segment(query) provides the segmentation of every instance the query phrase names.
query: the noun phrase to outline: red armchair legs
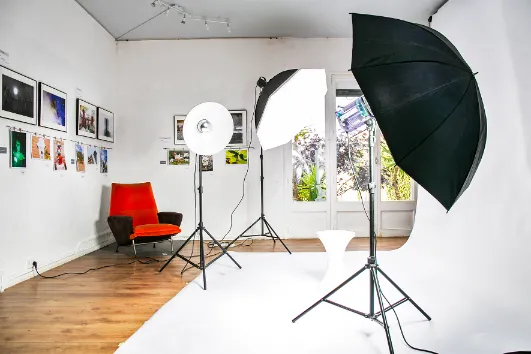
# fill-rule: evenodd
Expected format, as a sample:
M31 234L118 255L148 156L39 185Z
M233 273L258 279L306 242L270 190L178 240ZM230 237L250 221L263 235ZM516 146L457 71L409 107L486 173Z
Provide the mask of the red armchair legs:
M128 246L132 245L136 257L136 244L155 243L167 240L170 240L173 253L173 247L172 236L181 232L180 226L182 221L183 214L174 212L158 212L151 185L149 182L136 184L121 184L113 183L112 186L110 211L108 219L108 223L117 243L117 251L119 246Z

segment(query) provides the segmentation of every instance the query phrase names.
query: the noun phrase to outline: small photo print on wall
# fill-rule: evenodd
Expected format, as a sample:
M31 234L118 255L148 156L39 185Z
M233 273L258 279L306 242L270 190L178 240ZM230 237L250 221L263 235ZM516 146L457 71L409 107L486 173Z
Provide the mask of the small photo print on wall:
M108 173L108 150L104 148L101 148L100 153L100 172L103 173Z
M40 82L40 92L39 96L40 100L40 104L39 125L48 128L60 131L67 132L66 106L67 94Z
M0 117L6 118L34 125L37 123L37 81L15 72L9 69L0 66L0 85L2 92L0 99Z
M248 162L248 149L234 150L228 149L230 150L226 150L226 164L232 165L236 165L247 164Z
M76 142L75 146L76 160L76 170L79 172L85 172L86 170L85 161L84 150L84 146L81 144L77 144Z
M91 146L87 146L87 161L88 165L91 165L98 164L98 149L95 147Z
M33 159L46 160L51 160L50 138L42 137L43 136L31 135L31 155Z
M27 148L26 133L14 131L12 130L10 133L11 149L11 153L10 164L12 168L26 168L27 164Z
M247 144L247 115L245 110L239 110L237 111L230 111L233 120L234 128L232 137L229 143L230 146L241 146Z
M211 155L202 155L201 167L202 171L207 172L213 172L213 156Z
M190 161L190 152L186 150L168 150L168 165L174 165L172 166L183 165L189 165Z
M76 123L77 127L77 135L86 137L91 138L96 138L97 134L96 130L97 118L96 111L97 113L97 107L85 101L78 99L77 102L77 119Z
M61 139L54 139L54 170L56 171L67 170L67 166L64 141Z
M177 145L181 145L185 144L184 136L183 131L185 116L181 116L178 115L174 116L174 144Z
M111 112L101 108L98 108L98 139L103 141L114 142L114 114Z

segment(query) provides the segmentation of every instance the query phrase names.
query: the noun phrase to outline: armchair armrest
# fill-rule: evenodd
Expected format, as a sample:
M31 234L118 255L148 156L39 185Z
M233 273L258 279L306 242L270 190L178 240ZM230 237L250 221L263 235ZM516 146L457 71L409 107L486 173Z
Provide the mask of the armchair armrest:
M159 223L170 224L178 226L180 226L183 218L183 214L174 212L160 212L159 211L158 216Z
M133 234L133 218L129 216L109 216L107 220L112 233L115 238L118 245L120 246L131 245L130 235Z

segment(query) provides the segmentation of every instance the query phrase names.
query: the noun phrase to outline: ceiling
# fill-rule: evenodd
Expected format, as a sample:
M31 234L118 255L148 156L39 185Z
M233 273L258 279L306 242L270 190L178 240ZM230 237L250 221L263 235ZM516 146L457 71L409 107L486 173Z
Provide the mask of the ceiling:
M169 3L176 3L192 14L212 18L218 17L231 19L231 32L229 33L226 25L213 23L209 25L208 31L203 21L188 21L183 26L181 22L182 16L175 11L161 15L128 33L133 28L161 12L164 8L151 6L152 0L75 0L91 15L114 37L119 40L176 39L205 38L258 38L281 37L310 38L348 38L352 36L349 12L354 12L387 16L418 23L426 24L428 17L448 0L236 0L168 0Z

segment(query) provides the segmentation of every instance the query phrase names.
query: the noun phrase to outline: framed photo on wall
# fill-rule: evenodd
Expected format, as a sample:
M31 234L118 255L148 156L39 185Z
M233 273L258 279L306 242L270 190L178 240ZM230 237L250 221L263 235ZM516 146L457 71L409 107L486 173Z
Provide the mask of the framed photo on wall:
M20 168L27 168L27 140L26 133L20 131L10 130L10 138L11 152L10 164L11 168L19 169Z
M39 125L48 128L64 132L67 132L67 94L43 83L39 83Z
M37 81L9 69L4 67L0 66L0 86L2 93L0 96L0 117L6 118L25 123L36 125L37 121Z
M175 115L174 118L174 144L177 145L184 145L185 143L183 132L184 122L186 116L180 115Z
M78 98L77 100L76 117L76 121L77 135L97 139L97 107L83 100Z
M114 142L114 115L113 113L102 108L98 107L97 113L98 119L98 124L97 122L98 130L98 139L103 141Z
M233 135L228 145L229 146L238 146L242 147L247 145L247 114L246 110L231 110L230 113L232 117L234 125Z
M172 166L189 165L190 163L190 151L188 150L168 150L168 166Z

